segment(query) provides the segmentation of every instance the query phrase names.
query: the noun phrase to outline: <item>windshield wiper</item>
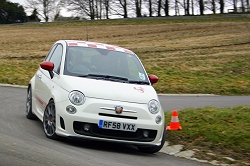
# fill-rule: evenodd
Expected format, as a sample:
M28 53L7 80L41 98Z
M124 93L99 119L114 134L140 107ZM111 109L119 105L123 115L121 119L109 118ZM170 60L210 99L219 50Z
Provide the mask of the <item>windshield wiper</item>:
M149 85L150 83L146 81L138 81L130 80L127 82L131 83L136 84Z
M85 75L78 76L80 77L85 77L90 78L101 79L106 80L117 81L121 82L119 81L125 82L123 81L127 82L129 80L126 78L117 76L107 75L93 74L89 74Z

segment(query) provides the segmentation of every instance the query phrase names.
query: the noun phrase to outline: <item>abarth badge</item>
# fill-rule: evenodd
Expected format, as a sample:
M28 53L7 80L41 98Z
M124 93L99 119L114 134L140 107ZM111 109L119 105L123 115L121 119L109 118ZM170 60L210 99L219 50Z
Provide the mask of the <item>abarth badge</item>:
M116 114L121 114L123 110L123 107L121 106L115 106L115 110Z

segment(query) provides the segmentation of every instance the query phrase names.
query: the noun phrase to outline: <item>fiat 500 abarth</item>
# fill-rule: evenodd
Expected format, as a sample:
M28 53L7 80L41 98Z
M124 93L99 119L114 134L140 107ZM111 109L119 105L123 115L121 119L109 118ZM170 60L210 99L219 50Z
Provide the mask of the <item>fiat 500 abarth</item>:
M56 139L59 137L65 137L125 143L134 145L141 151L150 153L154 153L160 150L164 144L166 136L164 113L162 109L156 92L152 85L158 81L157 76L147 74L141 62L135 53L127 49L111 45L86 41L64 40L59 40L53 45L45 59L40 65L35 74L30 81L27 92L26 117L29 119L39 118L42 122L45 135L49 138Z

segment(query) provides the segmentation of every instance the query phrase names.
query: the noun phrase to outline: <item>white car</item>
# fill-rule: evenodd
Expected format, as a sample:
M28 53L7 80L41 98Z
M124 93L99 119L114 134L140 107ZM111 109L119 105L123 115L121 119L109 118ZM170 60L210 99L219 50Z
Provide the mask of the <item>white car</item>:
M141 62L135 53L127 49L111 45L86 41L72 40L59 40L53 46L35 74L30 81L27 92L26 115L27 119L35 119L37 116L43 123L43 127L45 134L48 138L55 139L59 137L65 137L125 143L134 145L141 151L150 153L154 153L160 150L165 143L166 135L164 112L162 109L156 92L152 85L158 81L158 77L154 75L147 75L147 74Z

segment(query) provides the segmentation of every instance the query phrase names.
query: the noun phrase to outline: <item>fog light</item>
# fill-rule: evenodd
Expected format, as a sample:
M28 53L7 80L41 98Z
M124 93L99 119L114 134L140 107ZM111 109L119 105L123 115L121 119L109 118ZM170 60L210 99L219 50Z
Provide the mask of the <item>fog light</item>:
M77 110L76 109L74 106L70 105L69 105L66 107L66 111L70 114L75 114Z
M149 131L145 130L143 131L143 135L146 139L149 135Z
M85 131L89 131L90 129L90 125L88 124L84 124L83 128Z
M161 122L162 118L159 114L155 119L155 122L158 124Z

